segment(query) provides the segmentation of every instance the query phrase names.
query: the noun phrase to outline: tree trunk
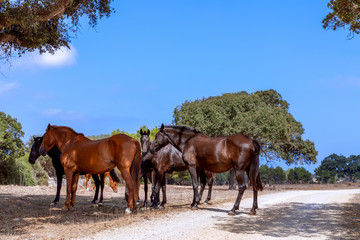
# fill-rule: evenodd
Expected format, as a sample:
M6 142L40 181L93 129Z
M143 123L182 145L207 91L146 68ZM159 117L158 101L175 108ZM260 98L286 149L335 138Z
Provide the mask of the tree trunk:
M233 168L231 171L230 169L229 180L229 189L232 190L236 190L237 181L235 171Z

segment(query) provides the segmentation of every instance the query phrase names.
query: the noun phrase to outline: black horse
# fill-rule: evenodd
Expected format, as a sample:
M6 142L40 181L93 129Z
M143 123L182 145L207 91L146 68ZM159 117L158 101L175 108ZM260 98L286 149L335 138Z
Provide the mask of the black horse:
M166 197L166 182L165 173L171 173L174 171L183 171L188 170L188 167L183 160L181 152L174 147L170 144L168 144L153 155L150 151L143 153L142 164L142 173L144 177L144 186L145 195L144 206L148 205L147 204L147 176L149 172L156 173L153 179L152 184L154 195L154 199L151 206L153 208L164 207L167 200ZM197 169L198 175L200 178L201 185L200 200L202 195L205 188L206 183L208 182L209 188L208 195L205 201L206 205L211 199L211 192L215 174L208 171ZM140 131L142 137L140 138L143 146L150 146L150 142L149 138L144 137L147 133ZM163 198L162 202L160 204L159 193L160 188L162 188Z
M259 162L260 146L259 142L241 134L235 134L230 136L213 138L205 135L193 128L181 126L166 126L162 125L154 141L150 147L150 151L157 154L170 144L182 153L182 158L188 167L192 180L194 195L194 199L191 205L193 209L197 209L200 201L198 190L197 173L197 168L203 169L217 173L226 172L232 168L235 170L238 183L239 192L233 208L229 211L229 215L235 215L236 211L239 207L242 196L246 186L244 179L245 171L248 175L253 187L253 206L249 214L255 214L258 207L257 200L257 191L263 189L259 172Z
M52 163L55 169L57 178L57 187L56 196L54 200L52 201L51 205L56 205L59 200L60 196L60 192L62 184L62 180L64 173L64 168L61 163L60 159L61 153L56 145L46 154L52 159ZM99 186L101 186L100 200L98 204L102 205L103 198L104 178L104 174L100 174L100 180L97 174L92 174L95 184L96 188L94 198L92 202L94 205L98 199L99 190ZM32 146L28 161L33 165L37 159L40 155L39 150L41 144L43 140L43 137L33 137L34 142ZM116 174L115 174L114 170L110 171L111 176L116 182L120 181ZM83 176L86 173L82 173Z

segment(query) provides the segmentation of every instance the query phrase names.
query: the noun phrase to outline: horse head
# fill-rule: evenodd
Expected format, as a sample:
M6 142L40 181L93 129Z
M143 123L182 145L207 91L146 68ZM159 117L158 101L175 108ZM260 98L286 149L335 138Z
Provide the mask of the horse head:
M29 160L28 158L29 163L34 164L37 159L40 155L39 150L41 144L43 140L43 137L33 137L33 144L31 148L31 150L29 156Z
M149 149L152 154L153 154L159 150L161 148L165 146L170 143L173 144L172 140L169 137L166 133L164 129L164 124L162 124L161 127L155 137L155 139L151 144Z
M150 143L151 145L149 134L150 136L150 132L149 128L147 131L142 131L142 129L140 129L140 136L141 134L140 141L143 154L144 153L148 151L150 147Z
M52 126L49 123L48 126L44 135L43 134L43 139L41 144L39 148L39 154L43 155L44 157L47 153L47 152L55 146L55 137L53 131L54 131Z

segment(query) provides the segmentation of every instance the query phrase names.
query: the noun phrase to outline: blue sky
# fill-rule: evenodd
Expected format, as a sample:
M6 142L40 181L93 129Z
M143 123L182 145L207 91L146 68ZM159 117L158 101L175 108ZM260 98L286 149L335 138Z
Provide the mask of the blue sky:
M321 22L328 12L327 1L286 1L124 1L113 2L116 13L109 18L100 20L95 30L91 28L83 18L81 31L71 43L72 51L59 51L54 56L33 54L13 59L12 66L2 65L0 79L0 110L18 119L23 127L25 142L34 134L43 134L48 123L69 126L86 135L106 134L116 129L134 132L144 124L151 128L172 121L173 109L185 101L231 92L276 89L290 105L290 112L305 128L304 138L313 141L319 153L317 165L304 166L312 172L325 157L333 153L345 155L360 154L358 140L360 111L358 105L360 101L360 35L348 41L347 31L329 31L322 28Z

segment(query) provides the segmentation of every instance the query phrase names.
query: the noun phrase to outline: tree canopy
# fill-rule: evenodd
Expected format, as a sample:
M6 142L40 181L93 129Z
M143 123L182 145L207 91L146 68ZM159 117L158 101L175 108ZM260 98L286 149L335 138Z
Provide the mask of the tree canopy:
M350 35L359 34L360 30L360 0L332 0L328 3L328 7L333 11L328 13L326 17L322 21L324 29L329 29L336 30L340 28L346 29L350 31Z
M250 94L246 92L227 93L220 96L211 97L193 101L185 101L182 105L175 108L173 116L175 125L184 125L193 127L207 135L212 136L220 136L229 135L237 133L248 135L260 141L262 148L262 154L267 160L284 159L288 165L295 162L304 163L315 163L317 154L314 143L308 140L303 140L304 129L301 123L295 120L293 116L289 113L289 104L274 90L268 90L266 91L260 91Z
M74 37L78 29L80 17L87 16L91 27L96 26L98 20L105 16L109 17L114 10L110 7L111 0L2 0L0 3L0 44L1 50L0 57L3 59L8 59L15 53L21 55L27 52L32 52L37 50L41 53L46 52L52 53L56 50L62 47L69 47L70 39Z

